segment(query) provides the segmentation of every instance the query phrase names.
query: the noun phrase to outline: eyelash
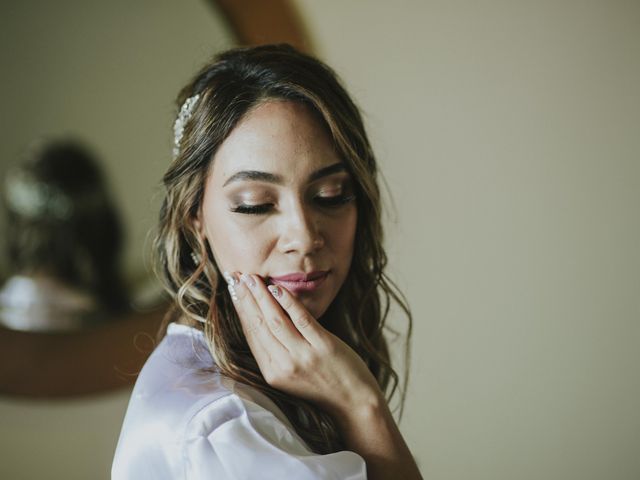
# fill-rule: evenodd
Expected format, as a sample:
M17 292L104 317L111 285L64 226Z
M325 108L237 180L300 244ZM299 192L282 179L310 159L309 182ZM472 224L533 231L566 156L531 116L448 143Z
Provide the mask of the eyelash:
M327 197L316 197L315 200L319 203L321 207L332 208L337 208L348 203L354 199L355 199L355 195L337 195L339 196ZM264 204L260 205L244 206L241 205L232 209L231 212L246 214L263 214L268 212L272 208L272 204Z

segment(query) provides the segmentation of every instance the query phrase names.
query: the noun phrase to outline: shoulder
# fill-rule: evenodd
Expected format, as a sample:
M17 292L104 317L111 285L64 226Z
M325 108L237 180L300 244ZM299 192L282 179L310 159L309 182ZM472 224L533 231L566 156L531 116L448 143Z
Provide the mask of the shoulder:
M266 395L251 387L224 377L216 369L200 333L186 326L174 326L152 354L140 375L133 392L116 450L112 471L113 478L153 478L157 479L182 478L194 479L207 478L293 478L302 479L341 478L366 479L366 470L363 459L353 452L339 452L328 455L318 455L313 453L295 431L283 413Z
M343 479L366 480L366 465L363 458L354 452L344 451L323 455L314 453L299 436L279 409L265 396L247 386L236 384L235 391L202 409L189 421L184 443L185 477L191 479L217 478L222 479L273 479L294 478L298 480Z
M286 417L270 398L253 387L235 381L221 374L212 357L202 332L191 327L174 323L169 325L167 334L149 358L142 370L134 388L126 416L148 417L151 422L169 425L173 433L182 432L185 436L196 435L205 435L220 425L235 417L271 416L293 430Z
M166 335L151 354L139 374L131 395L116 448L112 469L113 478L131 479L136 478L183 478L179 471L183 468L180 461L183 440L186 436L187 429L194 425L193 420L195 416L220 399L232 394L222 376L218 372L206 345L203 334L195 329L182 325L170 324Z
M219 372L211 356L202 332L190 327L171 323L168 328L167 334L151 354L139 374L130 399L125 418L123 429L131 423L137 426L149 422L166 426L173 432L185 427L195 414L218 399L231 394L230 384Z

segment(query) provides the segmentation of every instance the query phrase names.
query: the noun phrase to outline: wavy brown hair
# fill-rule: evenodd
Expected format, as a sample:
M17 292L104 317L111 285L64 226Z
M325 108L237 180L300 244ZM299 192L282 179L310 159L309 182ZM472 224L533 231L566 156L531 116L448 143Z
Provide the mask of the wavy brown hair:
M349 345L366 362L389 402L396 392L400 392L400 417L403 409L409 368L409 353L412 319L406 299L385 273L387 257L382 244L381 205L376 163L359 111L332 70L317 59L299 52L288 44L238 48L219 54L182 89L177 99L178 108L196 94L201 95L185 125L177 154L163 178L166 194L161 208L158 229L154 242L155 267L174 301L172 310L164 321L180 320L204 331L212 355L222 374L241 383L251 385L265 394L283 411L298 433L316 453L329 453L344 449L343 441L332 417L311 402L289 395L270 386L264 379L246 341L228 291L208 244L198 231L194 221L199 217L202 206L205 181L217 149L248 111L266 100L275 99L299 102L308 106L317 114L332 137L336 150L353 178L358 212L354 253L349 273L338 294L320 320L322 325ZM385 332L399 335L386 324L392 300L396 302L409 319L405 347L404 388L399 388L399 376L392 366Z

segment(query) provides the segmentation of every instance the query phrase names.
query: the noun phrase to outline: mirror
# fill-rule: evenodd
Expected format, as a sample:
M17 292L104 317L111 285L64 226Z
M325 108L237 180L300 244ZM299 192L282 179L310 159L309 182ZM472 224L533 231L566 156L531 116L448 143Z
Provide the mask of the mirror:
M186 2L108 2L69 0L54 3L37 0L3 6L0 27L5 37L0 52L4 68L0 93L4 114L0 119L4 142L0 143L0 178L17 165L36 139L74 139L86 146L100 162L115 207L125 228L121 270L133 308L103 325L63 332L21 332L0 326L0 355L7 355L0 373L1 393L35 396L71 396L84 393L93 393L133 383L135 376L117 375L113 370L136 371L151 350L134 344L140 334L154 336L166 308L160 286L151 273L149 253L151 236L162 198L160 180L170 160L175 96L196 70L216 52L236 44L286 41L303 49L312 50L298 19L288 2L226 1L190 0ZM0 238L0 279L4 285L10 276L4 234ZM7 232L6 216L0 217L0 231ZM42 367L45 358L48 366L44 373Z
M154 304L159 288L148 272L148 233L153 227L161 199L158 186L164 170L170 159L173 100L181 86L198 66L215 52L233 45L233 36L227 23L206 2L194 0L177 5L173 2L114 3L109 2L66 0L54 4L38 0L12 5L2 16L0 23L9 41L3 42L4 87L0 92L4 113L2 123L4 141L0 146L0 175L5 176L8 169L18 163L35 139L76 139L94 152L105 173L107 184L124 227L124 246L122 254L122 271L135 308ZM3 254L0 259L1 272L7 272L7 259ZM4 253L5 239L2 235L0 247Z

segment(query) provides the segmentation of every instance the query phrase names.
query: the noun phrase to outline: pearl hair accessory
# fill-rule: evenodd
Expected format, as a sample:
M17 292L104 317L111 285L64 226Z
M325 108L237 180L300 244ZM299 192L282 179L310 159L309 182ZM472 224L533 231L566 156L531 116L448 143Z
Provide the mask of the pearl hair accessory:
M182 106L174 124L174 138L173 159L177 158L180 150L180 144L184 131L185 126L189 119L197 102L200 98L200 94L196 94L186 99Z
M6 200L10 209L25 217L32 218L44 217L49 216L57 219L64 220L70 217L73 211L73 204L70 198L58 188L35 180L24 174L14 176L6 182Z
M23 171L7 175L5 182L5 192L4 199L8 208L23 217L33 219L53 219L61 221L68 221L73 215L84 214L90 214L94 211L105 206L105 197L103 191L93 190L79 192L72 196L58 187L38 180Z

